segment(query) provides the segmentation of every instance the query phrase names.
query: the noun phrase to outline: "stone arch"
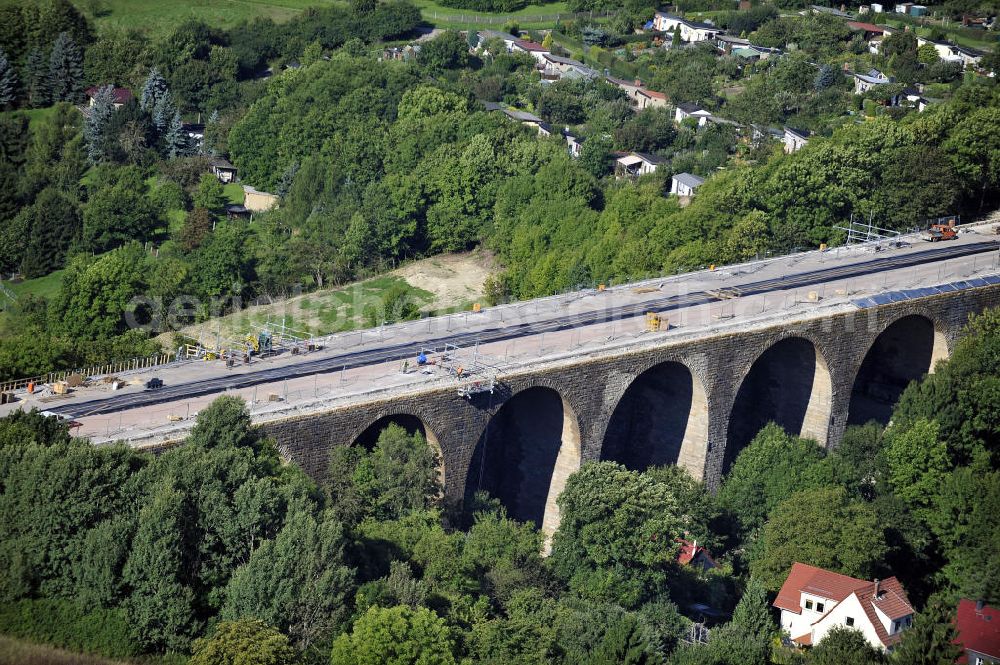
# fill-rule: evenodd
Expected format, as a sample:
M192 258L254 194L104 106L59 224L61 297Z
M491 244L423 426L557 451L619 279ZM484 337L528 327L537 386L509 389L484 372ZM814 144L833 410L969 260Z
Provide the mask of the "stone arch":
M830 370L825 358L814 341L802 336L788 336L774 343L758 356L744 374L730 410L723 467L723 472L727 471L738 454L767 422L773 421L792 434L815 439L822 445L826 445L832 410L833 388Z
M928 316L921 314L911 314L899 317L887 325L870 345L855 374L851 389L850 403L848 411L848 425L859 424L874 420L884 425L888 423L894 406L909 383L933 371L937 362L947 358L949 353L946 332Z
M618 461L630 469L641 470L649 467L676 464L684 467L695 477L700 479L703 475L709 435L709 420L708 399L702 380L684 363L674 360L668 360L653 365L636 376L621 395L608 421L603 440L601 459Z
M416 415L408 413L389 413L379 417L363 428L352 440L352 445L358 445L371 449L375 444L381 432L392 423L398 425L412 435L418 432L423 436L436 455L438 462L438 474L441 487L445 488L446 472L443 452L438 438L434 431L427 425L424 419Z
M535 522L548 538L559 525L559 515L556 501L564 488L568 477L580 467L582 456L580 425L576 412L562 394L553 387L535 384L513 393L490 418L476 445L466 478L466 499L471 498L476 491L485 490L502 502L511 516L519 520Z

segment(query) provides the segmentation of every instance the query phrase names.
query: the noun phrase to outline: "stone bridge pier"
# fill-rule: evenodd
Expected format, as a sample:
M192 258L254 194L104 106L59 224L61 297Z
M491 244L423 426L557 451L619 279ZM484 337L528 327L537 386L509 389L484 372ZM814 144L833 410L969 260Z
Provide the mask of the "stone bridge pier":
M639 471L653 465L678 464L714 489L739 452L767 422L775 422L791 433L814 439L827 448L838 445L846 426L875 420L886 424L896 401L908 383L932 371L936 362L948 356L971 313L1000 304L1000 288L989 287L776 324L753 326L699 336L665 333L658 340L622 350L547 363L502 377L494 391L463 399L453 388L440 388L267 423L263 428L278 441L284 454L318 478L326 473L330 451L336 445L372 445L380 431L392 421L412 431L421 431L439 455L446 497L459 502L483 489L501 500L513 517L534 522L549 534L559 523L557 500L569 476L585 462L610 458Z

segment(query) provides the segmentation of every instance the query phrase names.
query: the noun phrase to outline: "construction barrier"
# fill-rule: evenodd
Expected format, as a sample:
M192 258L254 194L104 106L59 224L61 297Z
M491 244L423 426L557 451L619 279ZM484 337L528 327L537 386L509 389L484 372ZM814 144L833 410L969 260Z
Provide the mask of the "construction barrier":
M154 356L133 359L85 368L52 372L44 375L23 378L0 382L0 393L29 388L29 384L35 387L44 384L53 384L57 382L66 380L73 375L79 375L83 377L109 375L145 369L171 363L174 359L171 354L159 354Z

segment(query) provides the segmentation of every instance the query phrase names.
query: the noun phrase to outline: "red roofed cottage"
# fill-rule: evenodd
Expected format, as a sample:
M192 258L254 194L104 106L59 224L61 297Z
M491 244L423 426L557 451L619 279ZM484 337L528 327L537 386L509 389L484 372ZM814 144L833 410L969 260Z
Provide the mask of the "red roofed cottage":
M680 565L685 566L692 565L698 568L703 572L718 567L710 553L707 549L697 544L697 540L689 541L682 538L677 538L677 542L680 543L681 547L677 557L677 561Z
M120 108L133 98L132 92L126 88L114 87L112 93L112 103L115 109ZM87 89L85 93L88 98L88 106L93 106L95 99L100 88L96 86Z
M774 603L781 611L781 626L796 644L805 646L819 643L834 626L842 626L859 630L874 647L891 650L898 642L902 631L911 625L914 611L901 585L895 577L880 581L861 580L800 563L794 564Z

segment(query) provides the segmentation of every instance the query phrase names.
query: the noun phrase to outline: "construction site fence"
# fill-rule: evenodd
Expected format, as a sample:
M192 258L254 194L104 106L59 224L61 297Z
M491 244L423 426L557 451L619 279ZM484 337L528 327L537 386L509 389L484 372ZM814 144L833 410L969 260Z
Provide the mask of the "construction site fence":
M12 380L0 383L0 393L26 388L30 384L38 385L49 384L64 380L73 375L79 375L83 377L123 374L127 372L146 369L174 362L174 356L170 354L159 354L152 356L132 359L84 368L52 372L37 376Z

